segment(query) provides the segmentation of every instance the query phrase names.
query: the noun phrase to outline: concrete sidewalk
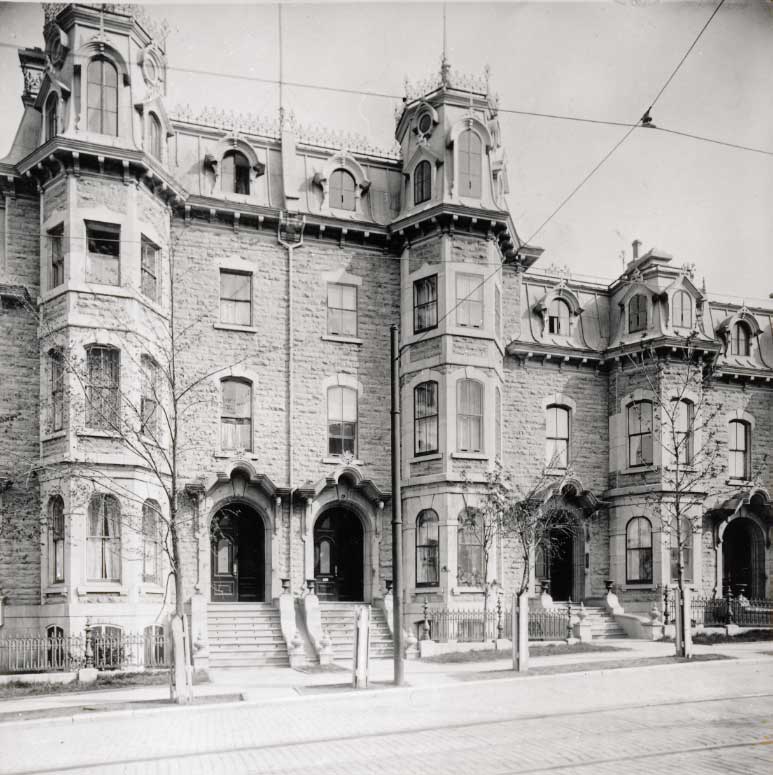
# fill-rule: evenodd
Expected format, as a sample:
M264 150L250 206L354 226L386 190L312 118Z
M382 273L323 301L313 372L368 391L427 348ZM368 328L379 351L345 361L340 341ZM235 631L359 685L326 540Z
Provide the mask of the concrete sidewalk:
M287 668L225 669L211 671L211 683L194 686L194 693L197 698L213 697L217 695L239 695L250 703L274 702L297 697L319 687L344 688L351 685L351 665L341 662L337 670L321 672L303 672ZM0 722L11 720L13 715L50 710L59 715L70 709L73 716L119 704L134 703L160 702L169 698L168 686L160 685L30 696L0 700ZM413 660L407 661L405 667L406 685L413 687L438 687L446 685L459 685L460 681L485 680L512 671L508 658L494 661L442 664ZM668 643L628 640L604 643L614 647L613 651L553 655L531 658L530 665L533 669L562 665L570 670L572 665L652 659L674 656L674 644ZM757 642L693 647L696 654L716 654L739 660L773 658L773 642ZM389 687L393 679L393 660L378 659L370 662L370 686L375 689ZM532 679L547 678L535 674Z

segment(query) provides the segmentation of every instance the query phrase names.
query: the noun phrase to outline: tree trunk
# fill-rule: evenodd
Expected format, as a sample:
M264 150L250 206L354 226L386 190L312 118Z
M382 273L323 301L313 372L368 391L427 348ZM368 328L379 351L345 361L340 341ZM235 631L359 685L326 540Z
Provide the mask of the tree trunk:
M192 669L190 665L189 642L189 635L185 620L184 595L182 575L179 571L180 563L179 541L176 528L176 509L173 510L170 521L170 529L172 548L173 571L175 582L175 612L171 621L173 663L171 668L170 699L177 704L190 704L193 698L192 683Z

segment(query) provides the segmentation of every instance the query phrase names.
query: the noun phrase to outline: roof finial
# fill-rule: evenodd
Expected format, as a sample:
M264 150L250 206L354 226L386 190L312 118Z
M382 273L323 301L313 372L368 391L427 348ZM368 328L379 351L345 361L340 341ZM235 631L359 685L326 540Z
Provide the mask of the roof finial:
M450 65L447 58L447 45L446 12L446 3L444 2L442 6L443 29L442 46L441 70L440 72L442 88L448 88L450 84L449 77Z

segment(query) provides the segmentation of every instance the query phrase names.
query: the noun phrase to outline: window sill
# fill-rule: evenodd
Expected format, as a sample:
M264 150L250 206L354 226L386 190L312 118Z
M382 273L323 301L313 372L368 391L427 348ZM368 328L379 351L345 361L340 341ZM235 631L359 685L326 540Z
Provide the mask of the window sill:
M552 467L548 467L544 469L543 474L544 476L559 477L566 475L568 469L564 468Z
M657 586L652 583L626 583L621 586L624 591L647 591L656 590Z
M451 457L455 459L485 460L488 460L489 456L485 453L472 452L460 451L451 452Z
M112 594L127 595L127 589L119 582L111 582L107 581L101 582L95 581L91 581L82 586L78 587L77 591L78 595L95 594Z
M222 323L213 323L213 329L249 333L254 334L258 333L258 328L253 326L244 326L236 324L230 324L220 322Z
M670 472L674 472L678 471L684 473L698 473L698 468L693 465L686 465L680 466L677 470L677 467L672 465L668 465L664 467L665 471Z
M122 438L122 435L113 431L106 431L98 429L85 429L77 432L77 436L82 437L88 437L103 438L119 440Z
M141 594L163 595L164 591L162 587L159 584L151 582L142 582L140 589Z
M439 594L442 590L440 585L433 585L429 586L416 586L413 591L413 595L430 594Z
M472 594L481 595L485 593L484 588L479 586L457 586L452 588L452 595L461 595Z
M658 470L658 466L654 465L647 465L631 467L627 467L620 472L622 474L633 474L640 473L653 472Z
M46 434L43 434L40 439L41 442L45 442L63 438L67 435L67 431L65 429Z
M433 453L429 453L424 455L417 455L410 459L409 462L411 464L432 461L443 460L443 454L438 452Z
M735 477L730 477L725 481L725 485L746 487L753 486L754 482L745 478Z
M65 595L67 592L67 588L64 581L62 581L50 585L44 589L44 594L51 595Z
M323 457L321 461L324 464L345 465L344 461L341 457L333 456L329 456L327 457ZM363 461L358 459L352 459L347 465L360 466L364 465Z
M230 451L219 450L213 454L213 458L221 460L237 459L244 459L256 461L260 458L249 450L240 458L236 456L236 450Z
M320 336L322 341L327 341L341 343L347 343L361 345L363 344L363 340L357 337L346 336L330 334Z

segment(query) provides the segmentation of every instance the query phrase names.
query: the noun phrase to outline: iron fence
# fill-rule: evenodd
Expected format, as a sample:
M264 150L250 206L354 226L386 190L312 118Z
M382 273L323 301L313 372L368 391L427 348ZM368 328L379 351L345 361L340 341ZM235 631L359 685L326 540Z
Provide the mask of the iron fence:
M691 618L696 626L720 626L730 624L735 624L742 627L773 627L773 599L750 599L740 596L733 598L693 598L691 602Z
M511 638L512 612L499 606L486 612L482 610L462 610L439 609L425 611L425 621L419 624L419 638L425 637L438 642L456 641L461 643L491 641L497 638ZM528 624L529 640L561 640L567 638L568 626L568 611L563 608L530 611Z
M82 635L62 636L31 635L14 637L0 638L0 674L40 673L45 672L71 672L84 667L94 667L99 670L115 670L131 668L165 668L170 666L170 652L164 632L159 627L144 633L125 633L106 635L98 631L90 633L88 638Z

